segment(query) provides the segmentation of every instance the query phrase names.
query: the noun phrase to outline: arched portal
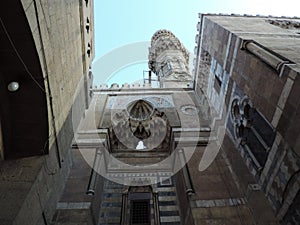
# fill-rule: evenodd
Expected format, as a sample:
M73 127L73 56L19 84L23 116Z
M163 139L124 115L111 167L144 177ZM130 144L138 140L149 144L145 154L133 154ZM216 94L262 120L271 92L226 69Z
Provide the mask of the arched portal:
M24 10L21 1L17 0L4 1L0 9L0 103L0 120L2 132L3 146L3 158L18 158L28 156L39 155L47 153L48 149L48 119L46 95L44 79L40 61L35 42Z

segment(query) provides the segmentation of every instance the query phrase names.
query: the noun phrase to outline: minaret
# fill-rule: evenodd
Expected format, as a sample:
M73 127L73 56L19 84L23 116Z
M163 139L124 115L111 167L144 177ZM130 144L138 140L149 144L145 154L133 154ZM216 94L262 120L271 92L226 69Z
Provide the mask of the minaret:
M169 88L193 88L193 78L190 73L188 65L189 63L189 53L187 50L175 35L171 32L167 30L158 30L152 37L151 41L151 45L149 49L148 62L150 70L156 74L160 82L160 87Z

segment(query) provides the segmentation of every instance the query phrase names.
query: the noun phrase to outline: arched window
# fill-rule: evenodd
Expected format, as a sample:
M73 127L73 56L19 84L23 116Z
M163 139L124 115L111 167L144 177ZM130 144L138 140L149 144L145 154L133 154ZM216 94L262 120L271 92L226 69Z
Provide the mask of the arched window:
M87 16L86 23L86 30L88 34L89 32L90 26L90 22L88 17Z

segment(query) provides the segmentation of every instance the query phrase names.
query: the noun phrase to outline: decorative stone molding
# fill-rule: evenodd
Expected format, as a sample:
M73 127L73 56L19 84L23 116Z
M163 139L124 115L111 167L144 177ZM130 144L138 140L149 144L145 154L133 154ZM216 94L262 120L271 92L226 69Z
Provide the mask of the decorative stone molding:
M126 88L124 89L129 88L130 88L130 84L126 83L124 83L123 85L122 83L122 88Z
M155 86L153 87L151 84L147 83L142 84L138 83L134 83L130 84L129 83L125 83L121 85L120 85L116 83L112 83L110 87L106 84L100 84L99 86L95 85L94 85L93 89L98 89L107 91L124 90L137 89L148 88L155 88Z
M300 21L290 20L268 20L266 21L273 25L278 26L284 29L300 29Z
M111 83L111 88L114 88L112 89L117 88L118 89L119 88L119 84L115 83L113 83L112 85Z
M207 200L196 200L196 207L201 208L221 207L236 206L245 205L247 201L245 198L227 198L229 199L225 199Z
M127 152L131 152L136 150L151 151L153 150L161 152L167 152L170 139L170 125L166 113L157 109L153 103L139 96L139 99L131 101L126 104L123 102L125 107L119 108L120 107L114 108L111 112L110 136L111 144L110 144L112 152ZM158 99L159 102L163 101L162 99ZM143 148L138 148L138 146L143 146Z
M108 89L108 85L106 84L100 84L99 89ZM97 87L98 86L94 87L97 88Z

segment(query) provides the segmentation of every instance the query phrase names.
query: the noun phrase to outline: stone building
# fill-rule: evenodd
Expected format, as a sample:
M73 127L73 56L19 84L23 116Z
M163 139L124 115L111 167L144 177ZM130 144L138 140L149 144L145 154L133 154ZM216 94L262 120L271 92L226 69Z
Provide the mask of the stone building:
M105 85L92 89L91 63L94 56L93 1L58 1L13 0L4 2L0 10L0 58L1 101L0 116L1 121L0 150L0 224L28 224L57 224L61 225L88 224L112 225L121 224L191 225L202 224L297 224L299 220L299 137L297 92L299 88L299 48L300 19L253 16L200 14L196 39L194 70L188 67L191 56L175 35L167 30L159 30L152 36L149 51L149 79L144 85L114 84L110 88ZM159 80L159 88L150 86L153 78Z
M299 220L299 159L297 148L299 141L297 123L298 107L297 96L299 64L298 46L299 18L285 18L213 15L200 15L196 40L194 72L190 73L188 68L189 54L174 34L166 30L157 31L152 37L149 52L149 78L155 76L160 82L159 88L153 88L147 82L141 87L115 84L108 88L105 84L94 90L91 105L79 128L74 147L81 153L83 157L99 174L92 172L89 180L88 193L94 195L95 201L90 204L94 212L100 212L93 217L98 224L251 224L297 224ZM65 199L76 199L77 193Z
M299 169L300 165L299 152L299 102L298 97L299 87L300 55L299 40L300 22L299 18L279 18L258 16L220 15L210 15L200 14L196 39L195 53L197 57L195 62L196 92L205 94L213 110L219 117L224 119L226 130L221 148L239 187L239 192L246 201L245 205L251 213L256 224L266 224L275 223L271 214L282 224L299 224L299 203L300 199L299 184ZM211 211L214 207L202 207L194 208L202 215L200 220L211 219ZM268 213L264 198L272 210Z

